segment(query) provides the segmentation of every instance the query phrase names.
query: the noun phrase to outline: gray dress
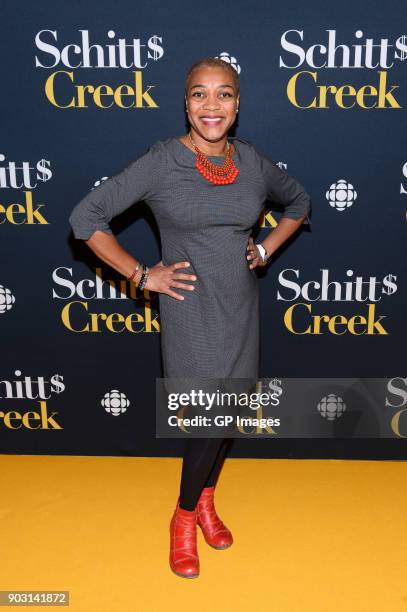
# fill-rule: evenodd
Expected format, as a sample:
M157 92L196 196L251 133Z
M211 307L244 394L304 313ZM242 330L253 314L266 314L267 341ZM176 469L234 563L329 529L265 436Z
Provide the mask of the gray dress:
M259 289L256 271L249 269L246 249L251 231L263 209L266 199L282 204L284 208L283 216L295 219L307 214L304 223L310 224L311 199L299 182L275 165L271 159L259 153L252 144L238 137L228 138L235 146L233 160L240 171L234 183L226 185L211 184L195 168L195 153L174 136L156 142L141 156L127 166L123 171L104 182L84 197L72 210L69 219L75 238L88 239L96 229L112 234L109 223L112 218L139 201L145 201L155 215L161 239L163 265L186 260L190 262L190 268L180 268L178 272L197 275L197 281L185 281L195 285L195 291L177 288L172 289L186 298L182 301L159 292L162 352L164 377L215 377L256 378L258 374L259 344ZM143 251L136 247L134 256L144 263ZM210 156L211 161L222 165L224 157ZM151 266L158 262L144 262Z

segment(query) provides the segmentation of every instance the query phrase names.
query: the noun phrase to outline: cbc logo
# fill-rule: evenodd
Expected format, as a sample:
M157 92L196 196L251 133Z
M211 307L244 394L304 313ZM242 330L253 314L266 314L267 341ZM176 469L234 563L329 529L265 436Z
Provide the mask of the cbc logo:
M355 201L357 197L357 193L352 184L343 179L339 179L335 184L334 182L326 192L326 198L331 206L340 212L352 206Z
M11 309L13 305L15 302L15 298L9 289L5 287L2 285L0 285L0 314L2 314Z
M341 397L334 394L330 394L321 399L317 407L320 415L328 420L332 421L339 418L343 414L346 409L346 405Z
M117 390L111 390L105 394L101 402L102 405L108 413L114 416L118 416L126 411L130 403L125 394L120 392Z
M236 71L239 75L241 71L240 65L237 63L237 59L229 54L228 52L222 52L218 55L220 56L214 56L218 59L220 59L231 65Z

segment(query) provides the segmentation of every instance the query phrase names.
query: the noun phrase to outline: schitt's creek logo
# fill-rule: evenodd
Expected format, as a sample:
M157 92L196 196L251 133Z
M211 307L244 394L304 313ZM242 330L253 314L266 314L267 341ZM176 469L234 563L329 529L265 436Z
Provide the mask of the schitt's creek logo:
M45 203L38 203L32 192L42 184L51 180L53 176L50 160L43 158L34 162L8 159L4 153L0 151L0 187L5 197L0 202L0 225L6 224L15 225L49 225L44 209ZM12 192L6 196L7 191ZM19 192L17 196L15 190Z
M365 277L350 269L346 270L346 279L334 278L329 269L321 268L317 278L310 280L302 280L300 269L283 269L278 276L279 288L277 292L277 301L294 302L287 307L283 316L285 328L291 333L297 335L332 335L339 336L347 334L354 336L364 335L387 336L389 332L385 314L379 314L379 310L383 312L381 301L395 294L398 288L396 275L389 273L382 276L373 276ZM338 307L337 303L344 305Z
M47 403L54 395L59 395L64 392L65 388L62 374L53 374L49 380L42 376L37 377L26 375L20 370L16 369L12 378L0 380L0 428L6 430L63 430L58 411L51 411Z
M293 106L299 109L327 109L336 107L345 110L357 108L364 110L379 109L402 109L399 100L399 85L391 82L389 73L392 68L403 63L407 58L407 37L403 34L396 37L374 38L360 28L350 35L339 34L336 29L327 29L318 37L302 30L291 29L281 33L281 53L279 59L279 69L295 71L288 81L286 88L287 98ZM351 81L354 75L362 71L364 83L355 82L338 83L343 77L339 74L346 69L345 78ZM372 81L370 70L376 73ZM336 76L332 77L332 70Z
M135 38L128 40L113 30L108 31L105 40L96 41L89 30L79 30L72 40L68 40L66 33L44 28L35 35L35 45L37 52L35 56L35 67L40 70L51 71L44 81L44 91L47 101L57 109L82 109L92 107L98 109L106 109L114 107L126 109L159 108L152 91L155 85L143 83L143 71L152 62L157 62L164 56L162 38L155 33L145 39ZM108 82L98 83L98 69L122 69L131 76L125 82L117 83L113 78ZM106 79L106 71L102 76ZM86 73L85 83L83 77Z
M96 267L94 278L79 278L74 276L74 270L70 267L58 267L51 273L54 286L51 297L58 302L62 302L60 316L62 324L69 332L78 333L153 333L160 332L159 316L156 307L158 293L147 290L141 291L124 278L108 279L102 267ZM115 304L127 303L122 309ZM134 307L132 312L125 313L124 310ZM109 305L114 303L113 312L105 312L113 308Z

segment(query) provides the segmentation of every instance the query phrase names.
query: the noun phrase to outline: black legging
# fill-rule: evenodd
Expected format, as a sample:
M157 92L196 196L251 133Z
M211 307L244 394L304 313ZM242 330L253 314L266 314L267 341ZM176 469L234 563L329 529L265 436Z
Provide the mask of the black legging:
M181 508L191 511L195 509L203 487L215 486L225 458L229 445L232 440L231 438L187 438L183 459L180 489L180 504Z

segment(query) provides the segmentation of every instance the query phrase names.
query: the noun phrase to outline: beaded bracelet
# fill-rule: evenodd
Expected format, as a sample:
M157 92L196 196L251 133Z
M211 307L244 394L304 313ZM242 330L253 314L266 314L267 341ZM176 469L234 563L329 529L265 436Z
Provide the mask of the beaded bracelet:
M142 265L143 269L143 272L139 283L138 286L139 289L144 289L145 286L148 278L148 274L149 270L148 266L145 264Z

